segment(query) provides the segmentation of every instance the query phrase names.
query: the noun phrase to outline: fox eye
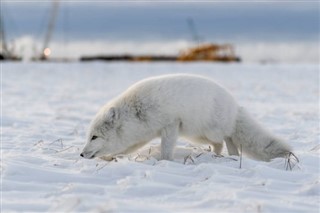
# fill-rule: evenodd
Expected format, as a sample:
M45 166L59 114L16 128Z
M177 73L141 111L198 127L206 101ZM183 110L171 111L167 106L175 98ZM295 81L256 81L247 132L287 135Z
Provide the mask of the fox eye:
M98 138L97 136L92 136L91 140L94 140Z

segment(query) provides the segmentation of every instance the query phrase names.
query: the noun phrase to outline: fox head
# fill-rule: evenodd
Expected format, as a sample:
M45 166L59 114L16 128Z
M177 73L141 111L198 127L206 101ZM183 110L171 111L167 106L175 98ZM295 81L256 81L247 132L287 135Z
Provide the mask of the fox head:
M121 147L122 141L121 132L122 130L120 110L115 107L111 107L106 110L99 111L91 123L91 125L87 134L87 142L80 156L89 159L115 154L121 151Z

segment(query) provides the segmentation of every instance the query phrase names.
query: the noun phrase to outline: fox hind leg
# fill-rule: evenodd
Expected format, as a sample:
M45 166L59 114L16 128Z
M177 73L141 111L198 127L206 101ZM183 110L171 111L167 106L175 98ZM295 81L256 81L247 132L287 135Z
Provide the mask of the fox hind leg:
M216 154L217 155L221 155L222 150L223 148L223 144L221 143L213 143L211 142L212 145L214 149L214 151Z

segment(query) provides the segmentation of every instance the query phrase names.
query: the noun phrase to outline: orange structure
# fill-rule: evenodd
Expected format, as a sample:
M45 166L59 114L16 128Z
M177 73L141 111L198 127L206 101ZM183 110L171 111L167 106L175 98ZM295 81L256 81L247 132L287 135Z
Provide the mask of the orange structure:
M213 44L203 44L196 47L191 48L181 52L177 59L179 61L221 61L225 62L234 61L240 61L240 58L235 55L234 50L232 45L228 44L221 45Z

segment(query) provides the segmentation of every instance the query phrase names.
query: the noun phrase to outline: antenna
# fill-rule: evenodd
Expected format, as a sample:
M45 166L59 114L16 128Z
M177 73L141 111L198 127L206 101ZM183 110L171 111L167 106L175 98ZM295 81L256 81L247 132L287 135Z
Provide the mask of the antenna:
M200 44L200 37L195 26L193 19L189 17L187 20L188 26L192 36L194 42L197 42L195 43Z

